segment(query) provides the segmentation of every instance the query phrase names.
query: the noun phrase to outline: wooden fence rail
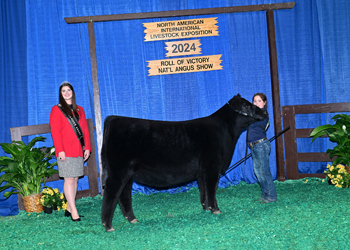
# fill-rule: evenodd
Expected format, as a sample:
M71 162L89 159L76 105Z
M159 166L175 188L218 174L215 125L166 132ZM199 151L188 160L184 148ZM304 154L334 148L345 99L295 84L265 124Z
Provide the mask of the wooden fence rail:
M324 152L316 153L297 153L297 138L310 138L311 131L315 128L300 129L296 129L295 122L295 115L298 114L325 113L350 112L350 102L345 103L339 103L317 104L305 105L283 106L282 111L283 122L284 126L290 126L290 131L287 131L284 136L285 152L285 160L287 175L287 179L299 179L307 177L314 177L325 178L325 174L321 173L299 173L298 166L298 162L328 162L333 161Z
M88 176L89 189L84 190L78 190L76 197L77 199L88 196L92 197L94 196L99 195L97 166L96 162L95 147L93 124L92 119L87 119L87 122L90 136L91 150L91 154L87 162L87 166L84 169L84 176ZM50 126L49 124L42 124L38 125L26 126L10 128L11 132L11 141L22 141L22 136L51 133ZM59 174L55 174L46 180L46 182L56 181L60 179ZM24 210L24 208L22 200L21 195L18 194L18 206L20 210Z

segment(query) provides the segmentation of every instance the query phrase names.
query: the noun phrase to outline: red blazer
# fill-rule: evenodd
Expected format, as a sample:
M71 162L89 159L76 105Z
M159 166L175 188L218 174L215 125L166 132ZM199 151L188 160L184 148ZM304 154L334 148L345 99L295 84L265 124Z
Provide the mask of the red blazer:
M75 133L69 122L57 105L52 108L50 115L50 121L51 133L53 141L55 148L55 153L57 157L60 152L64 151L67 157L76 157L80 156L83 157L83 153L80 142ZM78 106L79 124L82 130L84 137L85 146L85 150L91 150L90 138L84 109L80 106Z

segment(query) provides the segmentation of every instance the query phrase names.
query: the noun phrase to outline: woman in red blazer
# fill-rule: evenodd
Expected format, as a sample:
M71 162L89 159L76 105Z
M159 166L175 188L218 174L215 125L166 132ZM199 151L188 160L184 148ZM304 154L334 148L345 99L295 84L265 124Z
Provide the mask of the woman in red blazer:
M67 209L65 212L65 217L70 217L74 221L81 221L75 205L75 201L77 189L77 185L79 177L84 175L84 163L89 157L91 149L89 133L84 109L76 104L74 90L72 86L69 82L64 82L60 85L59 92L59 104L54 106L53 107L50 114L50 120L51 132L56 153L59 175L64 178L64 193L67 200ZM85 146L82 148L80 141L65 114L73 116L77 119L84 137Z

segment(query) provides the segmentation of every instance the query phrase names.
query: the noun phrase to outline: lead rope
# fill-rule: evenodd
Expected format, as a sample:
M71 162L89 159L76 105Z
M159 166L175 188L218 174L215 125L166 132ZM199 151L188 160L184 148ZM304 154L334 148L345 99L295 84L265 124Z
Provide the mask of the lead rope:
M248 137L249 127L247 127L246 140L246 149L245 153L244 162L246 164L247 155L248 149Z
M225 173L222 174L221 173L220 178L226 175L231 171L242 163L246 159L244 158L248 159L251 155L251 152L250 154L241 159L237 162L231 166L229 167L228 168L225 172ZM291 128L290 127L289 125L288 127L287 127L283 130L278 133L278 134L268 140L271 142L284 133Z

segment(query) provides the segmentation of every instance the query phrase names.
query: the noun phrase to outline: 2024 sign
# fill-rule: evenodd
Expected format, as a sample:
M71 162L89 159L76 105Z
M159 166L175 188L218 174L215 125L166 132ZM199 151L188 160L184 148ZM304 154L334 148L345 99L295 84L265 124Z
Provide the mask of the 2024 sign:
M180 56L190 55L203 54L201 53L201 49L199 46L201 45L200 40L189 40L185 41L167 42L165 42L166 46L165 48L168 52L165 57Z

